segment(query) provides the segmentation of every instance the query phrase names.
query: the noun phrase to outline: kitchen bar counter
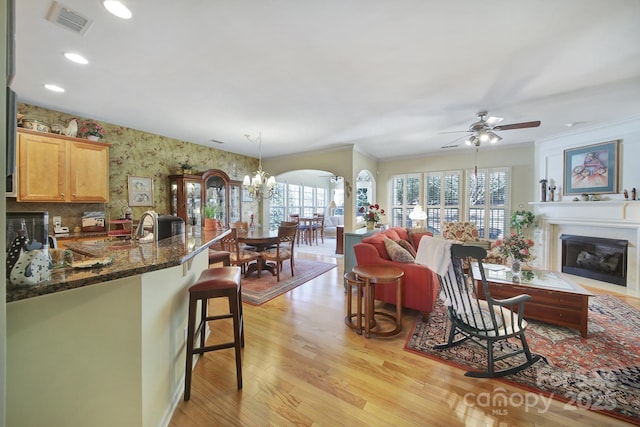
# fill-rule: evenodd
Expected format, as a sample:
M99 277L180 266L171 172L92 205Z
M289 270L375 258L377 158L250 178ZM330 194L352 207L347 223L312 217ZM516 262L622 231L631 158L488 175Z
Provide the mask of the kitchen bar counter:
M15 285L7 284L6 291L6 299L7 303L77 288L181 265L188 261L227 234L229 230L207 231L202 230L201 236L196 236L192 241L183 234L162 240L158 242L142 243L107 238L69 243L64 246L73 251L75 259L86 257L93 258L112 257L111 264L101 267L78 269L67 267L53 270L51 280L35 285Z
M6 305L7 330L6 423L11 426L94 427L129 426L152 427L169 425L173 411L183 396L189 289L208 266L208 247L229 231L207 232L192 243L180 236L164 239L157 243L134 244L108 240L92 240L73 243L74 257L79 253L94 257L113 256L112 264L102 268L56 271L53 280L34 287L7 287L7 297L14 300Z

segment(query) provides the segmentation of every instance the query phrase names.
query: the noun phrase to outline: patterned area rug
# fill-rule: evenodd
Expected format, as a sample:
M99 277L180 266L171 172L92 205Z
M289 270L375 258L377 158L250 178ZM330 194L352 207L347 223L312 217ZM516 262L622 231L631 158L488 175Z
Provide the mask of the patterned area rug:
M578 331L530 320L526 335L531 351L542 356L542 360L517 374L505 377L501 380L579 407L596 411L640 425L640 312L612 296L601 295L590 298L589 312L588 339L583 339ZM448 324L445 307L439 302L426 323L418 318L412 334L408 338L404 349L447 363L465 370L483 370L486 366L486 350L469 341L450 349L437 350L432 347L447 340Z
M283 271L280 272L280 282L277 282L276 276L272 276L270 272L263 271L259 280L255 273L247 278L243 276L241 281L243 302L255 305L260 305L307 282L312 279L338 266L334 264L295 258L294 269L295 276L291 277L290 264L288 261L284 263Z

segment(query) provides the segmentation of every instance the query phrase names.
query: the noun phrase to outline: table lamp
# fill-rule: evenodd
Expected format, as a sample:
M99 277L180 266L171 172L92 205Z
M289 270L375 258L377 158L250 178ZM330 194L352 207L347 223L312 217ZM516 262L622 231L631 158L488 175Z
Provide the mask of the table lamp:
M426 220L427 216L426 212L423 209L421 205L416 205L413 210L409 215L409 218L413 221L411 222L415 221L417 226L424 226L424 220Z
M332 200L329 204L329 207L328 205L330 215L333 216L336 208L337 208L336 202Z

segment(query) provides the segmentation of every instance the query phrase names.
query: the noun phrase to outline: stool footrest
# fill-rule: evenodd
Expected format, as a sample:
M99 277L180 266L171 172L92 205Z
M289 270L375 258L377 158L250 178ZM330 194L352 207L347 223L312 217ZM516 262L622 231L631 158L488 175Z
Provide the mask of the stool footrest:
M232 318L234 314L230 313L228 314L217 315L211 316L207 316L205 319L205 321L211 321L229 318Z
M227 342L229 343L225 343L214 345L196 348L194 348L192 352L195 353L201 353L218 350L222 349L231 348L235 347L235 342Z

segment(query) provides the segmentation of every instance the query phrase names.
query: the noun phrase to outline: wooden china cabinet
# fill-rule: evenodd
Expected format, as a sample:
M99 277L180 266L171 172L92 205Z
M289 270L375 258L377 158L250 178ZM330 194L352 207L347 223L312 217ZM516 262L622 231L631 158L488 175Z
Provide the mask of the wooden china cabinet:
M218 206L218 218L225 227L228 227L230 223L240 221L242 217L241 204L242 182L230 179L224 171L216 169L210 169L202 174L203 190L203 198L205 206Z
M201 226L203 222L202 195L202 175L188 175L169 175L170 185L170 214L181 217L187 225L192 225Z
M224 171L216 169L210 169L199 175L170 175L170 211L172 215L177 215L184 219L187 225L202 226L204 221L204 206L217 206L217 217L226 228L231 222L241 221L241 202L242 182L229 179L229 177Z

